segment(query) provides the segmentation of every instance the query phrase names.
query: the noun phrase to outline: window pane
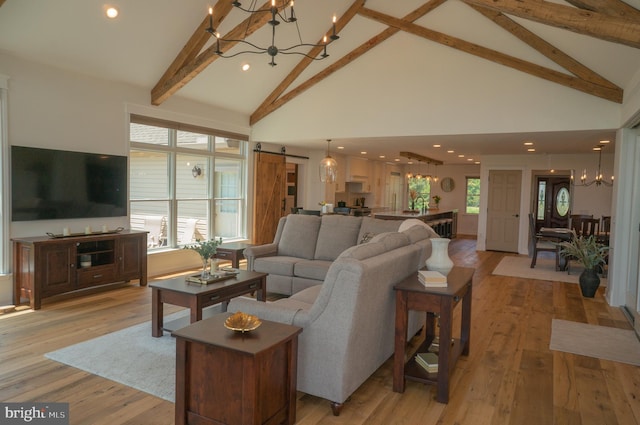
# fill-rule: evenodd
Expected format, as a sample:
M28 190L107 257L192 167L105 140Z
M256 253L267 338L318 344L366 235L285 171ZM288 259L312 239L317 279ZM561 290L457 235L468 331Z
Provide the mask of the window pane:
M169 187L168 180L168 162L169 156L165 153L138 151L132 150L130 153L130 199L167 199Z
M209 136L205 134L201 134L190 132L183 131L177 130L177 147L203 150L208 150L208 142Z
M563 187L558 191L556 201L556 208L557 212L560 217L564 217L568 214L569 210L569 206L570 202L569 203L570 194L568 189Z
M480 188L480 179L475 177L466 177L466 207L465 212L469 214L479 214Z
M244 142L238 140L215 136L215 151L219 153L225 153L240 154L242 153L241 148Z
M176 160L176 197L179 199L206 199L208 194L208 184L209 180L207 176L209 175L208 164L208 158L203 156L178 154Z
M168 145L169 141L169 129L165 128L134 123L130 123L130 140L133 142L147 143L159 145Z
M241 200L217 200L215 206L216 210L215 219L215 223L216 237L222 237L223 239L236 238L242 237L242 222L241 218L243 215Z
M131 211L130 220L130 225L131 229L145 231L149 232L147 238L148 248L152 249L167 246L168 225L167 220L169 208L169 201L142 201L140 202L131 202L130 207Z
M413 178L409 180L408 187L410 191L415 190L417 197L414 203L409 195L409 203L408 207L411 208L413 205L416 209L420 209L428 207L430 196L430 180L425 178Z
M545 211L546 209L545 205L546 201L546 181L540 181L539 184L538 190L537 213L537 220L544 220Z
M208 200L200 200L198 201L178 201L177 232L179 245L194 243L198 240L209 240L208 233L207 210Z
M222 159L216 159L215 164L215 198L237 198L241 197L241 176L242 164L240 160Z

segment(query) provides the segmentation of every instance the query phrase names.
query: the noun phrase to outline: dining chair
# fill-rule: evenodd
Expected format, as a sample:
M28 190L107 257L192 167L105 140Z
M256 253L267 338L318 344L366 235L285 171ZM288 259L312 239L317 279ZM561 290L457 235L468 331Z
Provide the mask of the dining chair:
M600 230L598 233L598 241L606 245L609 245L610 234L611 224L611 216L602 216L600 226Z
M540 235L536 230L534 217L532 213L529 214L530 235L532 242L533 251L532 256L532 260L530 268L534 268L536 264L538 253L545 251L555 253L555 268L557 272L560 268L559 253L559 244L552 239Z

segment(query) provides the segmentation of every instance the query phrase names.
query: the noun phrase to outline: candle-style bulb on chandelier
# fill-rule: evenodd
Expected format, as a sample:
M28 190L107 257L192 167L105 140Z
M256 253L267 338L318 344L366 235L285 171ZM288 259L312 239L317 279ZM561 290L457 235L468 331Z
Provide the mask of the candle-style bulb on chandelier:
M214 27L213 8L209 7L209 25L205 30L216 39L215 54L226 59L246 53L261 54L267 53L271 58L269 65L276 66L275 57L279 54L295 54L304 56L313 60L322 60L329 56L327 52L327 46L341 37L337 36L336 25L337 17L333 15L331 33L322 37L322 41L316 44L303 42L297 17L295 13L293 0L272 0L269 8L258 9L257 0L252 0L249 8L244 8L239 1L232 1L233 6L251 15L270 13L272 18L267 22L271 27L271 44L265 48L245 40L253 32L255 23L249 18L245 20L247 26L243 38L239 39L226 38L221 36ZM276 29L280 23L296 25L299 43L283 48L276 47ZM230 48L239 43L243 45L248 49L236 53L227 55L223 49L225 43L231 44ZM309 54L315 48L321 48L321 52L313 56Z
M597 186L604 185L610 187L614 184L614 175L611 176L611 181L607 181L603 176L601 165L602 153L603 145L599 145L592 149L598 152L598 164L596 173L594 179L589 181L588 178L587 169L585 168L580 176L579 182L575 182L573 172L571 176L571 181L574 186L590 186L595 184Z

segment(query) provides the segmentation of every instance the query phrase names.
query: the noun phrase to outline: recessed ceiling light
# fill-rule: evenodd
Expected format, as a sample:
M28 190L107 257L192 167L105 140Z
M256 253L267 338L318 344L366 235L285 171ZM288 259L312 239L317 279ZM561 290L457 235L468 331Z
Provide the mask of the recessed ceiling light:
M384 159L385 157L385 155L380 155L379 158Z
M608 140L602 140L598 143L603 144L607 144L611 142Z
M527 151L530 152L534 152L537 150L534 148L528 148Z
M459 158L463 158L466 156L463 154L459 154L458 156Z
M342 150L344 149L344 146L338 146L337 149Z
M367 151L362 151L360 152L362 155L366 155L367 153Z
M480 164L480 161L475 161L475 164Z
M595 146L597 147L593 147L593 151L600 151L603 149L599 146Z
M447 153L454 153L454 150L448 150Z
M468 158L467 161L473 161L473 158Z
M242 68L241 66L242 71L248 71L250 68L250 64L246 63L242 64Z
M533 142L528 141L523 143L525 144L523 145L528 146L532 146L533 144Z
M395 158L394 160L395 162L399 162L401 160L399 158Z
M107 17L111 19L113 19L117 17L119 13L118 9L117 8L113 6L108 6L105 12Z
M414 163L412 161L408 161L407 164L411 165Z
M439 144L434 144L433 147L435 148L439 148L442 146Z

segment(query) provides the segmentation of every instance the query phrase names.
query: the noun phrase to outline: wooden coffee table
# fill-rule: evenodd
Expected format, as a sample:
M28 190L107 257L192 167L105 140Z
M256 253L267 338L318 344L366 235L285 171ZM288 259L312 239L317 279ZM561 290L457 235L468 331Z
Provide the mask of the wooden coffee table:
M257 292L256 297L259 301L266 301L266 273L246 271L241 271L235 277L206 285L195 284L186 282L185 277L181 277L154 282L148 285L152 288L152 337L159 337L163 336L163 329L174 330L179 327L166 328L163 323L163 303L167 303L190 308L190 323L202 320L203 308L221 303L223 313L232 298L250 293Z

